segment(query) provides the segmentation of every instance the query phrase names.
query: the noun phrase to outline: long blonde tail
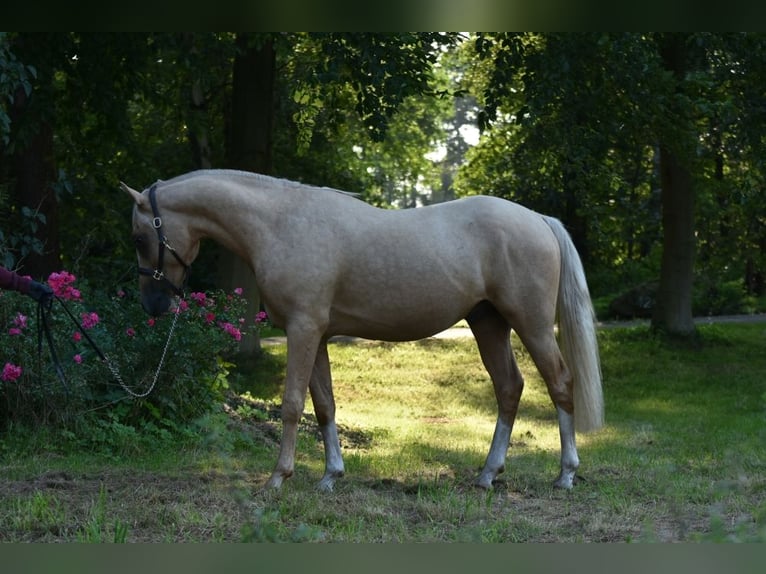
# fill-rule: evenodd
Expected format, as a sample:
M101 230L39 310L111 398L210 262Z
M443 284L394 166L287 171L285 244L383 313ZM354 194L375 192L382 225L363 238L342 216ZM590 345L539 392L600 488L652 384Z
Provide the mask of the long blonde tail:
M561 277L559 285L558 310L560 344L564 359L573 377L574 405L575 430L582 432L597 430L604 425L604 406L599 352L595 326L595 316L582 263L569 234L559 220L544 215L545 221L551 228L559 243L561 256Z

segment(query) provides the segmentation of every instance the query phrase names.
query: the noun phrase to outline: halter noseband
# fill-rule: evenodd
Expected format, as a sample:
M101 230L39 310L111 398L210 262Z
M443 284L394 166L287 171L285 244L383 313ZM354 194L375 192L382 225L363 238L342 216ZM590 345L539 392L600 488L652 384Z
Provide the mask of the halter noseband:
M187 284L190 268L181 258L173 247L169 243L166 236L162 232L162 222L157 205L156 196L156 184L149 189L149 197L153 215L152 225L156 231L159 243L158 252L157 268L153 270L147 268L139 267L138 271L140 275L147 275L158 281L164 281L176 295L183 297L185 288ZM181 287L174 285L164 274L164 251L166 247L169 251L184 268L184 272L183 283Z

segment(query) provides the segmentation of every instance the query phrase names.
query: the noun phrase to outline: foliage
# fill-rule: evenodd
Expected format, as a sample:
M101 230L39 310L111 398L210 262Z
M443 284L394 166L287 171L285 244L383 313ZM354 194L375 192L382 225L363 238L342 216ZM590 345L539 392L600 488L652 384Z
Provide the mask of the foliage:
M389 121L400 105L410 96L429 93L432 89L431 83L432 67L442 46L450 46L454 41L454 34L432 33L405 33L385 34L363 33L332 33L316 35L320 40L317 65L301 78L303 88L295 94L304 105L298 123L311 123L311 110L316 110L316 101L332 100L348 87L353 91L354 109L373 140L381 141L385 136Z
M0 265L10 269L15 268L17 264L22 263L30 253L40 253L43 248L43 244L36 236L39 229L45 225L46 221L45 215L24 205L19 211L16 228L5 234L0 230Z
M494 33L473 36L473 58L477 58L464 83L480 99L479 125L486 130L479 145L470 151L468 165L460 171L456 184L459 194L486 192L510 198L558 217L568 225L589 272L614 279L625 288L657 277L654 256L661 241L658 143L672 147L692 173L697 206L697 273L720 283L745 278L745 288L756 295L764 291L764 193L762 99L753 91L765 76L762 55L766 45L763 34L688 34L681 37L688 60L686 76L674 80L664 67L660 53L669 35L641 33L568 33L564 34ZM651 255L653 259L637 282L634 276L636 265ZM613 289L612 282L594 284L597 294Z
M88 425L108 431L101 437L110 441L109 433L130 432L137 426L174 430L182 427L220 403L227 385L228 370L233 366L226 358L237 349L245 301L236 293L192 293L189 299L179 301L177 325L155 387L147 397L133 398L115 378L87 340L89 336L122 376L125 386L140 395L150 388L164 351L173 317L147 318L135 295L121 290L106 294L91 289L86 280L76 280L72 274L63 271L51 274L48 281L60 299L53 302L48 320L54 347L65 381L56 380L56 367L45 346L38 347L40 325L35 329L36 310L30 299L13 292L0 293L0 320L4 370L0 384L0 422L3 427L49 425L74 431ZM68 309L84 332L69 318Z
M360 193L364 200L383 207L403 207L428 201L428 195L439 183L440 165L426 156L444 139L443 125L449 112L448 86L440 69L434 65L442 56L434 47L448 47L455 37L449 34L298 34L293 37L291 49L285 49L280 58L280 64L288 72L277 87L279 102L275 133L275 174L283 177ZM367 61L373 53L381 59Z
M759 304L756 297L749 293L745 287L744 282L741 278L723 282L720 277L701 276L696 279L693 306L694 315L702 317L707 316L745 314L750 314L766 311Z
M11 119L6 106L13 103L16 97L16 93L19 89L28 97L31 91L31 82L36 76L36 69L32 66L19 61L10 46L7 32L0 32L0 142L4 146L8 146L10 142Z

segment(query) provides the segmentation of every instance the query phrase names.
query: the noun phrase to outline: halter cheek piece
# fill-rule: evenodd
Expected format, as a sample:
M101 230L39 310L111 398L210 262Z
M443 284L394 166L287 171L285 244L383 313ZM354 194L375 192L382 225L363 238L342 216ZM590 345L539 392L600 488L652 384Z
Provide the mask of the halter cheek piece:
M153 215L152 225L156 231L159 243L158 250L157 268L153 270L147 268L139 267L138 271L140 275L147 275L158 281L164 281L171 290L178 296L183 297L185 288L187 284L190 271L190 266L185 263L169 243L166 236L162 233L162 222L157 205L156 196L156 184L149 189L149 197ZM163 273L165 247L169 251L184 268L183 284L179 287L173 284Z

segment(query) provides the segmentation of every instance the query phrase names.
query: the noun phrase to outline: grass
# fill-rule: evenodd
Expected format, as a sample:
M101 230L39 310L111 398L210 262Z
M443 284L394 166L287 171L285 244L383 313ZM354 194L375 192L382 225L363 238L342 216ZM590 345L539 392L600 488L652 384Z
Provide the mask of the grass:
M175 444L132 446L101 453L43 447L41 437L8 438L0 451L0 541L238 541L395 542L766 541L766 352L766 324L703 325L699 341L691 348L653 338L645 328L604 329L600 334L608 427L597 433L579 436L580 479L571 493L551 487L558 470L559 445L555 414L543 384L525 351L517 344L516 357L527 379L505 472L488 493L470 485L485 457L494 424L495 404L491 386L471 339L434 340L397 344L362 342L330 345L342 446L348 474L328 496L313 489L323 471L323 450L309 415L302 425L294 475L278 493L260 490L276 459L280 423L275 419L285 362L285 345L269 346L257 364L246 366L232 382L238 394L222 413L213 413L197 424L197 436Z

